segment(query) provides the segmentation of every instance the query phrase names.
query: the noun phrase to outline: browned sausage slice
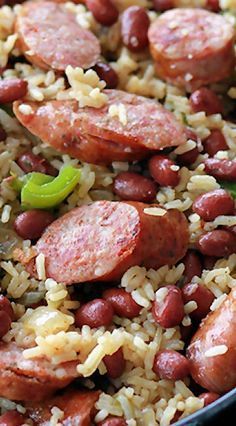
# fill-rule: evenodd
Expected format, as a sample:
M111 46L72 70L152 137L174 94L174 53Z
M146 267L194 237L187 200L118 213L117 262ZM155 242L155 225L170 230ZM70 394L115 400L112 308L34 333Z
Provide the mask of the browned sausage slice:
M34 2L33 1L24 3L16 19L16 30L19 39L18 42L20 48L28 60L35 65L45 69L53 69L59 71L64 71L69 64L74 67L78 66L86 69L94 65L97 61L100 55L100 45L98 40L94 34L88 30L81 27L77 23L74 15L66 10L60 5L50 1Z
M85 133L129 146L145 148L151 150L159 150L167 147L180 145L186 141L185 131L182 125L176 119L172 112L168 111L159 103L155 100L148 99L144 97L118 90L104 90L108 97L108 102L103 108L97 109L88 108L80 110L80 121ZM117 116L113 117L109 114L109 108L114 105L119 105L123 105L126 112L126 125L122 124Z
M14 107L15 113L20 121L26 128L59 151L70 155L83 161L94 164L110 164L114 161L133 161L143 159L147 157L149 153L147 149L140 147L135 148L118 143L93 136L83 134L80 127L80 116L78 112L77 101L53 101L40 104L34 102L28 103L31 107L33 111L31 115L25 115L20 112L19 107L20 104L15 103Z
M8 343L10 344L0 343L0 396L3 397L14 400L27 401L39 401L44 399L51 395L57 390L65 387L74 379L79 376L76 370L77 361L71 361L58 365L54 365L45 358L25 359L23 356L23 349L18 347L15 343Z
M236 289L234 287L219 308L207 316L200 326L193 338L188 349L188 357L191 363L191 373L194 380L204 388L210 391L216 392L221 394L233 389L236 385L236 335L235 331L236 327ZM218 350L221 354L217 355Z
M184 215L177 210L169 210L162 216L155 216L146 213L147 204L136 202L121 202L99 201L72 210L51 224L46 230L34 248L37 254L41 253L45 255L46 276L67 284L90 281L103 280L113 280L121 278L122 274L131 266L143 264L147 267L157 268L165 264L172 265L184 256L187 248L188 238L187 222ZM29 262L27 258L26 267L32 274L36 275L34 260Z
M32 109L32 113L28 115L22 114L19 108L22 102L14 102L14 112L21 123L32 133L62 152L67 152L80 159L92 162L103 155L107 164L113 153L112 161L121 160L133 160L144 158L154 150L159 150L167 147L180 145L186 141L185 131L182 125L178 123L174 115L157 102L146 98L116 90L105 90L108 97L108 103L100 109L90 108L78 108L77 101L51 101L40 103L28 102ZM127 124L122 124L118 117L110 116L109 111L109 106L123 104L126 110ZM93 144L92 149L87 145Z
M36 403L26 406L29 417L34 421L34 425L45 426L49 424L49 421L52 414L50 410L54 407L57 407L64 412L63 419L59 422L63 425L80 426L90 426L95 414L95 404L99 396L99 391L68 390L63 395L54 397L49 400L45 402L40 403L40 406Z
M188 91L195 89L203 85L216 82L229 76L233 71L235 62L234 51L234 30L233 25L220 15L201 9L173 9L164 13L154 21L149 30L149 37L151 53L155 61L156 69L159 76L171 83L186 87Z

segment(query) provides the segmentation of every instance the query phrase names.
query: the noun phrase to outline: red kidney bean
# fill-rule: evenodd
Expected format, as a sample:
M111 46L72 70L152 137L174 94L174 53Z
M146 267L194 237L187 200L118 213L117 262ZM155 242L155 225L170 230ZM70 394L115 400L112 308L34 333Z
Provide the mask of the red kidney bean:
M193 164L196 160L199 154L199 152L197 147L196 147L191 150L182 154L181 154L177 156L177 161L182 165L187 166Z
M236 236L229 231L224 230L220 230L216 229L205 234L201 235L197 243L197 247L202 254L204 255L218 257L223 257L228 256L236 252Z
M8 103L12 102L21 98L25 96L27 92L27 88L28 84L26 81L19 79L16 78L12 79L0 80L0 102L1 104Z
M222 189L215 189L217 190L210 191L197 197L193 204L192 208L194 212L198 214L204 221L213 221L217 216L222 215L230 215L234 213L234 200L231 196L226 190Z
M191 128L187 127L186 126L185 132L187 139L190 139L196 142L198 141L198 137L197 135Z
M114 89L117 87L119 80L118 81L118 76L116 72L109 64L100 62L94 66L94 69L98 75L100 79L104 80L106 83L106 88L109 89Z
M216 262L218 259L216 257L212 256L204 256L203 259L204 269L210 270L215 268L214 267L214 266Z
M196 160L198 156L199 152L197 146L196 147L189 151L185 153L178 155L177 158L178 163L179 163L186 166L193 164ZM191 129L187 128L186 131L186 132L187 139L190 139L197 142L198 140L196 133L194 133Z
M121 348L111 355L106 355L103 359L103 361L107 369L107 373L109 377L113 379L117 378L121 376L125 369L125 361L122 348Z
M207 0L206 7L208 9L211 11L215 12L219 12L220 11L220 7L219 0Z
M58 172L48 161L40 155L36 155L31 152L27 152L23 154L17 159L17 163L25 173L36 172L47 174L53 176L57 176Z
M6 296L0 295L0 311L5 311L11 319L13 322L14 318L14 312L10 302Z
M236 237L236 225L233 226L227 227L228 231L232 232ZM236 214L235 212L234 214Z
M135 302L132 297L131 294L120 288L112 288L104 291L103 295L104 299L110 302L114 310L115 314L121 317L123 317L131 319L139 315L140 311L143 308Z
M173 285L169 285L164 288L167 289L167 294L162 301L154 300L152 307L152 313L153 317L158 324L165 328L169 328L174 327L180 324L184 317L184 305L181 290L177 287Z
M165 11L175 7L174 1L172 0L153 0L153 5L155 10L159 12Z
M189 341L189 340L192 336L194 332L194 328L192 324L188 326L184 326L182 325L180 326L181 340L183 340L185 343Z
M211 90L207 88L203 87L192 93L189 99L191 107L194 113L198 112L203 111L208 115L220 113L222 114L223 112L223 107L221 101L217 95Z
M221 180L230 181L236 182L236 161L226 160L222 160L211 158L204 161L206 173L213 176L217 179Z
M78 327L82 327L83 325L87 325L91 327L91 328L95 328L103 326L108 326L112 323L113 313L113 309L112 305L108 301L101 299L95 299L83 305L76 311L75 316L75 325Z
M170 423L171 425L176 423L179 419L182 414L182 412L178 410L177 410L174 415L175 416L171 419Z
M189 361L182 355L180 353L173 350L164 350L157 353L154 360L153 366L153 370L161 379L180 380L184 378L189 375Z
M152 180L137 173L131 172L122 172L115 178L114 183L114 191L121 199L125 200L145 202L150 202L154 200L157 190L156 184Z
M13 410L5 413L1 416L0 417L0 425L3 426L20 426L24 424L24 419L23 415L16 411L17 410Z
M147 47L149 42L148 41L148 30L150 23L149 17L146 11L143 7L135 6L129 6L123 13L121 19L121 30L122 40L124 44L129 50L133 52L137 52L141 51Z
M97 22L104 26L110 26L114 24L118 19L119 13L114 3L110 0L86 0L86 5L87 7L92 13Z
M149 169L150 173L153 178L159 185L164 186L169 186L174 187L178 185L180 179L179 172L178 170L172 170L172 168L176 164L166 156L162 155L154 155L149 161Z
M192 250L188 250L188 251L185 256L182 260L182 264L183 262L185 266L184 274L185 282L190 282L194 276L196 276L200 277L202 272L202 265L201 260L199 256L196 251Z
M0 141L5 141L7 137L7 135L4 129L0 126Z
M39 238L48 225L54 221L54 216L50 212L43 210L29 210L22 213L17 216L14 222L14 228L17 234L24 239L28 239L33 240Z
M1 338L9 331L11 326L11 321L12 323L10 316L5 312L7 311L1 310L0 313L0 338Z
M227 144L224 136L222 132L218 129L213 129L208 137L202 142L204 149L205 152L209 154L210 157L213 157L218 151L223 150L228 150L229 148Z
M201 394L197 397L199 398L203 401L204 405L204 407L211 404L212 403L217 400L220 396L219 394L212 392L205 392Z
M127 426L127 424L124 418L120 417L113 416L109 416L104 420L103 421L98 423L98 426Z
M212 292L203 285L196 283L187 283L182 289L182 291L184 302L187 303L190 301L195 301L198 305L197 309L192 312L191 312L190 316L195 319L200 320L206 317L210 310L210 307L215 298L215 297Z

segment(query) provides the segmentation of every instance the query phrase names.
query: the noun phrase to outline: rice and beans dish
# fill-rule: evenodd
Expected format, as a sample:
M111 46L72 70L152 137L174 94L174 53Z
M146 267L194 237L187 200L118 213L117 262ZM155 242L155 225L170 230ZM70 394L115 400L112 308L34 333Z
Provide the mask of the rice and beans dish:
M85 0L70 2L45 0L21 2L1 0L0 14L0 263L1 283L0 308L0 424L10 426L30 425L107 426L168 426L210 404L236 386L236 134L236 89L235 54L236 2L232 0Z

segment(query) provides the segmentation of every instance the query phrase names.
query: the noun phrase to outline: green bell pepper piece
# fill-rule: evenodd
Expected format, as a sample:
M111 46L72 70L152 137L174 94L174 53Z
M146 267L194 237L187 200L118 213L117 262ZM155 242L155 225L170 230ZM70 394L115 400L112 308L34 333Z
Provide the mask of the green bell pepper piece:
M39 173L32 172L23 186L21 190L21 204L24 209L47 209L52 208L56 206L62 202L73 190L78 183L81 175L80 170L73 167L69 165L62 168L58 176L54 178L54 177Z
M11 183L11 185L14 190L18 192L20 192L24 186L32 177L33 175L34 183L41 185L51 182L54 178L54 177L41 173L36 172L32 172L20 177L19 177L12 175L13 179Z
M232 182L220 182L220 184L221 186L229 191L234 199L236 199L236 183Z

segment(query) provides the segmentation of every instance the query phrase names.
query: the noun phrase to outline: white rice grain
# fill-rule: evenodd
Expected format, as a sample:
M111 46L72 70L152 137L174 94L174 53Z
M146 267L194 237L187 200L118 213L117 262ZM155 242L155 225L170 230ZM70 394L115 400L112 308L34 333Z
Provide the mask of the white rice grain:
M225 344L221 345L214 346L209 349L205 352L205 357L212 357L221 355L225 354L228 350L228 348Z
M167 212L166 210L158 207L151 207L149 208L145 208L143 211L145 214L153 216L164 216Z
M6 204L3 208L1 216L1 222L3 223L7 223L9 221L12 208L10 205Z
M45 262L45 257L43 253L40 253L36 258L36 269L38 276L38 277L40 280L44 280L46 279Z

